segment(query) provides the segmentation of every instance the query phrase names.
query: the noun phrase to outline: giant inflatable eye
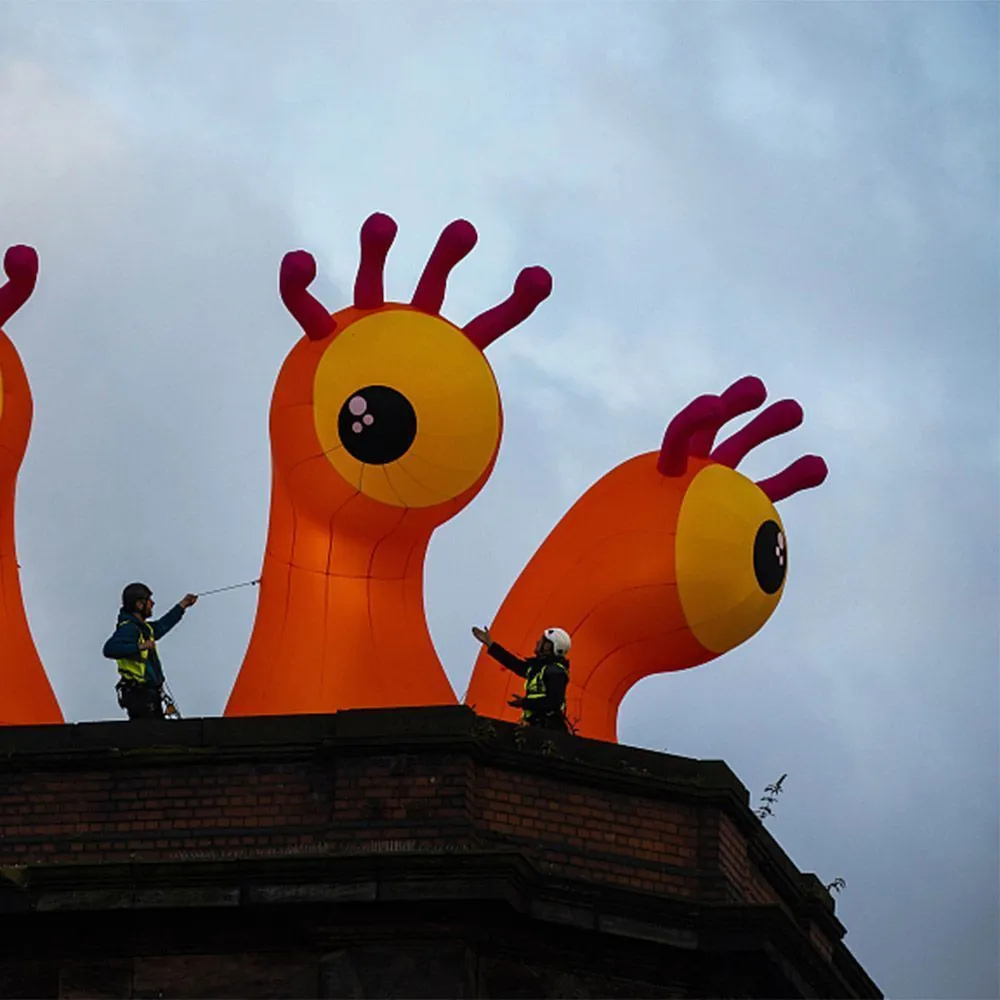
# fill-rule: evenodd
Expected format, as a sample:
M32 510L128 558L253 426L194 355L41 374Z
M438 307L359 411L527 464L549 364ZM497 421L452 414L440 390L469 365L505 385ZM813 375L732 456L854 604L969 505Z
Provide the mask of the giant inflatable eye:
M675 549L678 595L690 630L706 649L720 654L746 640L763 626L779 602L787 570L787 545L780 517L765 493L752 481L724 466L713 464L702 469L690 483L679 511Z
M492 372L482 353L463 332L445 320L412 309L400 308L375 312L351 324L336 335L317 366L313 395L316 433L328 459L342 477L371 498L398 507L428 507L451 500L475 484L491 464L498 446L501 426L500 399Z
M759 526L754 542L753 555L754 571L758 584L764 593L773 594L778 591L784 581L787 563L785 538L781 526L772 520L768 520Z
M361 388L343 403L338 419L338 430L341 443L354 458L363 463L383 465L397 460L408 452L416 437L417 425L416 415L412 405L405 395L389 386L378 385Z

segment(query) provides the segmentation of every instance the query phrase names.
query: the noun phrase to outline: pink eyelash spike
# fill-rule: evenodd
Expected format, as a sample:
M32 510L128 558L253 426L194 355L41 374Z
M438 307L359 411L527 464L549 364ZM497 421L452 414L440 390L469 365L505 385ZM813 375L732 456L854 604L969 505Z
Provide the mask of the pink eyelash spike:
M33 248L23 245L9 247L3 258L3 268L9 280L0 289L0 327L13 316L30 297L36 284L38 271L38 254Z
M335 324L331 314L306 290L316 276L316 264L312 255L302 249L287 253L282 261L279 274L279 292L285 306L311 340L322 340L334 332Z
M483 350L502 335L525 320L552 292L552 277L544 267L535 266L523 269L517 277L512 294L503 302L474 318L464 328L464 332L471 342Z
M718 397L721 404L720 420L717 426L707 427L695 433L692 437L688 454L698 457L707 457L711 450L717 433L722 425L738 416L757 408L763 403L767 395L767 391L763 381L754 376L746 376L733 383Z
M719 464L735 469L743 459L753 448L774 437L787 432L800 425L803 419L802 407L794 400L786 399L775 403L765 409L749 423L713 450L710 457Z
M828 476L828 468L821 456L807 455L798 459L777 475L756 483L774 504L798 492L821 485Z
M361 256L354 288L354 305L361 309L374 309L384 305L384 287L383 282L385 260L396 235L398 227L393 219L384 213L374 213L364 223L360 232Z
M451 271L476 245L478 236L473 224L461 219L452 222L443 230L425 267L411 301L412 306L423 312L438 315L444 300L447 280Z
M686 471L691 442L695 434L713 426L717 427L721 422L722 403L717 395L708 394L697 398L680 411L671 421L665 432L657 463L657 469L663 476L681 476Z

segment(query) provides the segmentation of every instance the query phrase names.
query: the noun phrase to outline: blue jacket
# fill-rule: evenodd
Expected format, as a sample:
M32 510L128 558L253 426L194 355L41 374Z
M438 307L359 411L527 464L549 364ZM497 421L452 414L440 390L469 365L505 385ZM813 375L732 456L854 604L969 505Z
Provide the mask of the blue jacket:
M139 652L138 644L142 636L140 628L141 619L136 615L122 608L119 613L115 633L104 643L103 654L108 659L138 659ZM185 609L178 604L157 620L145 622L145 626L152 629L153 638L158 640L175 626L183 617ZM155 647L149 650L146 662L146 682L156 687L162 687L164 680L163 670Z

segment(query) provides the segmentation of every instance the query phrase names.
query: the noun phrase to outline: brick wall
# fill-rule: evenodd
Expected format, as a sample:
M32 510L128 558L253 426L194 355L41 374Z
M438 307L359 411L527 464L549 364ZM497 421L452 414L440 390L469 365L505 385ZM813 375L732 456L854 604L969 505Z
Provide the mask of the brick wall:
M653 892L689 897L697 894L700 885L697 875L698 817L696 808L653 795L643 796L601 788L568 785L562 780L493 767L482 767L477 774L475 794L477 828L483 835L528 849L552 869L571 876Z
M308 844L329 821L332 801L330 775L315 767L260 763L113 766L60 773L48 770L0 772L0 864L122 861L136 856L143 859L164 858L181 851L251 847L286 847L296 843Z
M655 893L694 898L722 878L729 901L774 902L778 894L747 858L746 836L717 808L682 802L660 789L616 791L602 785L476 762L471 754L402 753L332 757L286 763L234 761L230 762L114 760L101 768L0 770L0 865L171 860L199 853L260 853L322 848L349 849L366 843L398 841L427 848L512 845L529 853L550 872Z
M340 713L336 716L105 724L0 730L0 903L14 907L41 905L48 913L104 905L108 922L125 906L203 905L320 905L315 901L415 899L414 893L475 900L480 885L495 900L521 900L533 916L623 940L656 941L688 956L712 919L720 942L732 933L745 942L740 906L770 914L753 933L784 934L788 948L813 965L809 975L841 982L839 967L854 968L829 896L815 878L799 873L750 810L748 793L726 766L553 734L528 733L459 708ZM137 969L191 965L179 943L170 956L141 951L115 960L131 971L128 996L141 996ZM87 960L67 954L60 976L83 976ZM21 902L13 885L29 886L44 905ZM529 904L520 896L527 879L543 897ZM637 996L644 988L637 979L620 988ZM20 975L27 966L14 964L5 975Z
M761 873L749 858L747 838L736 826L731 817L723 814L719 816L719 861L726 881L729 898L735 901L758 903L773 903L779 901L779 896L775 889Z

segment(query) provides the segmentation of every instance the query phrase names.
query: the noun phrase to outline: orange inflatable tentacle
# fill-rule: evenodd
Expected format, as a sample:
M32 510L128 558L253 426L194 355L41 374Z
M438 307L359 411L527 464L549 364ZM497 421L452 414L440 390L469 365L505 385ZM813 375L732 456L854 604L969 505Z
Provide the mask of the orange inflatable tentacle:
M343 483L315 445L311 457L295 464L286 476L276 464L270 525L253 635L225 714L232 715L335 711L345 707L454 703L456 699L432 644L423 616L423 561L434 522L420 511L380 505ZM291 503L292 490L296 497L323 497L326 510L312 510L307 502ZM294 430L304 436L311 429L302 425Z
M24 609L16 552L14 517L16 480L27 446L32 418L32 400L28 381L18 353L6 334L0 331L0 494L0 724L17 725L63 722L62 715L31 635ZM37 255L29 247L12 247L5 256L4 268L10 280L0 291L0 324L10 317L30 296L37 273Z
M502 428L499 393L481 347L526 318L552 288L547 272L535 267L522 274L507 302L473 321L470 334L439 316L450 272L477 242L474 227L460 219L444 228L409 304L385 301L384 265L397 229L390 217L375 213L361 228L361 254L352 305L330 316L308 290L317 273L314 259L303 250L286 255L279 274L280 297L305 333L283 363L272 398L270 424L273 469L272 506L254 630L226 710L229 715L330 712L346 708L455 703L456 698L431 641L424 612L423 579L425 554L434 529L467 506L492 473Z
M640 642L650 647L649 673L690 666L713 655L701 648L670 641L686 628L674 581L674 535L681 494L656 468L658 453L650 452L623 463L592 486L564 516L522 572L492 623L492 634L502 644L518 650L530 649L543 628L556 625L567 629L573 637L567 711L581 735L614 740L613 718L627 689L619 686L617 651ZM517 719L518 712L506 704L511 695L519 692L524 682L498 665L483 649L476 663L465 700L480 713L509 720ZM708 463L706 459L691 459L684 478L689 479Z
M773 502L822 482L827 472L823 460L808 455L774 477L755 484L732 469L752 447L801 423L802 409L791 399L774 405L712 451L717 432L730 419L762 405L767 391L759 378L749 376L734 383L720 395L703 395L679 412L669 424L659 453L644 454L621 464L588 490L553 530L517 579L490 628L498 643L526 652L546 627L561 626L572 635L567 713L580 735L614 741L618 709L627 691L644 676L698 666L746 640L763 625L779 601L787 567L787 541ZM480 712L512 721L518 713L506 703L523 683L482 651L475 665L465 700Z
M427 538L409 544L401 538L393 541L400 562L406 565L405 550L416 550L407 570L397 576L375 576L304 568L281 560L265 559L257 616L251 642L225 714L229 715L333 712L342 708L455 703L455 696L434 651L423 617L422 568Z

